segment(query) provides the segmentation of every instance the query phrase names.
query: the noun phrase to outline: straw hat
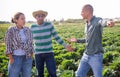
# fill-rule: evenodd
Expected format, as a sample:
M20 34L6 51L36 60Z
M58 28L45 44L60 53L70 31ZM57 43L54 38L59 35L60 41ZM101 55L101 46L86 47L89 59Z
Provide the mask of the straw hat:
M36 15L42 14L45 15L45 18L48 14L48 12L41 10L37 10L39 11L34 11L32 14L35 19Z

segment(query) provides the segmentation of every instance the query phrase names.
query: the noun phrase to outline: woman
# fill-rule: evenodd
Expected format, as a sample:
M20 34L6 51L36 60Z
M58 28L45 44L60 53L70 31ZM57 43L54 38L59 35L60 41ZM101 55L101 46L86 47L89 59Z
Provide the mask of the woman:
M19 12L15 14L13 19L12 20L13 24L14 22L16 26L14 26L10 27L6 33L5 38L6 50L6 54L9 58L8 71L8 77L19 77L20 74L23 77L31 77L31 76L30 72L31 74L32 62L33 47L32 44L32 36L31 32L29 28L24 26L25 24L25 17L23 13Z

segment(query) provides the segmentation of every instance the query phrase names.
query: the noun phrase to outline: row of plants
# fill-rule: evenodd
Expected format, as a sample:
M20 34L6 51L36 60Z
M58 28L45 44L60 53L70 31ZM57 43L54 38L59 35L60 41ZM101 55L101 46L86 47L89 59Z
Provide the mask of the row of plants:
M75 50L77 51L69 52L61 45L59 45L53 38L53 48L55 53L55 57L57 70L57 76L60 77L75 77L75 72L77 69L81 58L85 49L85 44L71 43L66 40L68 38L76 37L77 38L84 38L84 28L83 23L62 23L59 25L55 25L55 27L58 32L59 36L61 36L64 41L68 44L69 44L73 45L71 46L77 49ZM120 44L120 25L118 25L112 28L106 27L105 26L103 33L103 42L102 42L105 52L104 50L103 61L103 77L120 77ZM9 25L6 27L1 27L1 24L0 26L2 30L0 37L1 37L2 43L0 43L0 75L1 75L0 77L7 77L7 71L8 59L5 54L5 46L3 42L5 32L10 24L6 24ZM32 77L37 77L37 69L36 71L34 60L33 62L32 75ZM88 77L93 77L93 74L91 69L88 74ZM49 75L46 68L45 69L45 77L49 77ZM6 25L5 23L4 25Z

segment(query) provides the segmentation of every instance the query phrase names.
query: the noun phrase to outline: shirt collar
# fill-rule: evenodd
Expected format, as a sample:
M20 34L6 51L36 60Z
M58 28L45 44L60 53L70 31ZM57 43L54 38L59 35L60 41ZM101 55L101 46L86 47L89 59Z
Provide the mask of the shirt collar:
M37 23L38 26L42 26L46 23L44 22L40 25Z
M15 29L19 31L18 27L16 26L15 25ZM22 29L25 31L26 29L24 25Z
M95 19L95 16L93 16L90 21L91 22L93 22L91 21Z
M85 22L88 24L90 24L95 18L95 16L93 16L90 21L90 23L88 23L88 21Z

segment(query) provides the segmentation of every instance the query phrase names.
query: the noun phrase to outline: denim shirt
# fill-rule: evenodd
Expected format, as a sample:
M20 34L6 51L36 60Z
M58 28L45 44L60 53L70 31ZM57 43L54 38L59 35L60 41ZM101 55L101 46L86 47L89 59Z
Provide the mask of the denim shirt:
M14 27L10 27L7 31L5 37L6 50L6 54L13 54L14 50L20 49L24 50L26 55L30 53L33 53L34 49L33 48L33 43L31 30L27 27L23 27L23 30L26 37L26 41L27 42L23 43L21 38L19 34L20 30L16 27L18 26L12 26Z
M104 49L103 51L102 42L102 34L103 28L106 24L107 23L103 20L102 19L102 18L97 17L93 16L92 19L91 19L89 24L87 23L86 22L85 29L85 35L86 35L85 39L78 39L77 42L80 43L84 43L85 42L86 43L86 47L85 52L86 54L90 55L98 53L103 53Z

